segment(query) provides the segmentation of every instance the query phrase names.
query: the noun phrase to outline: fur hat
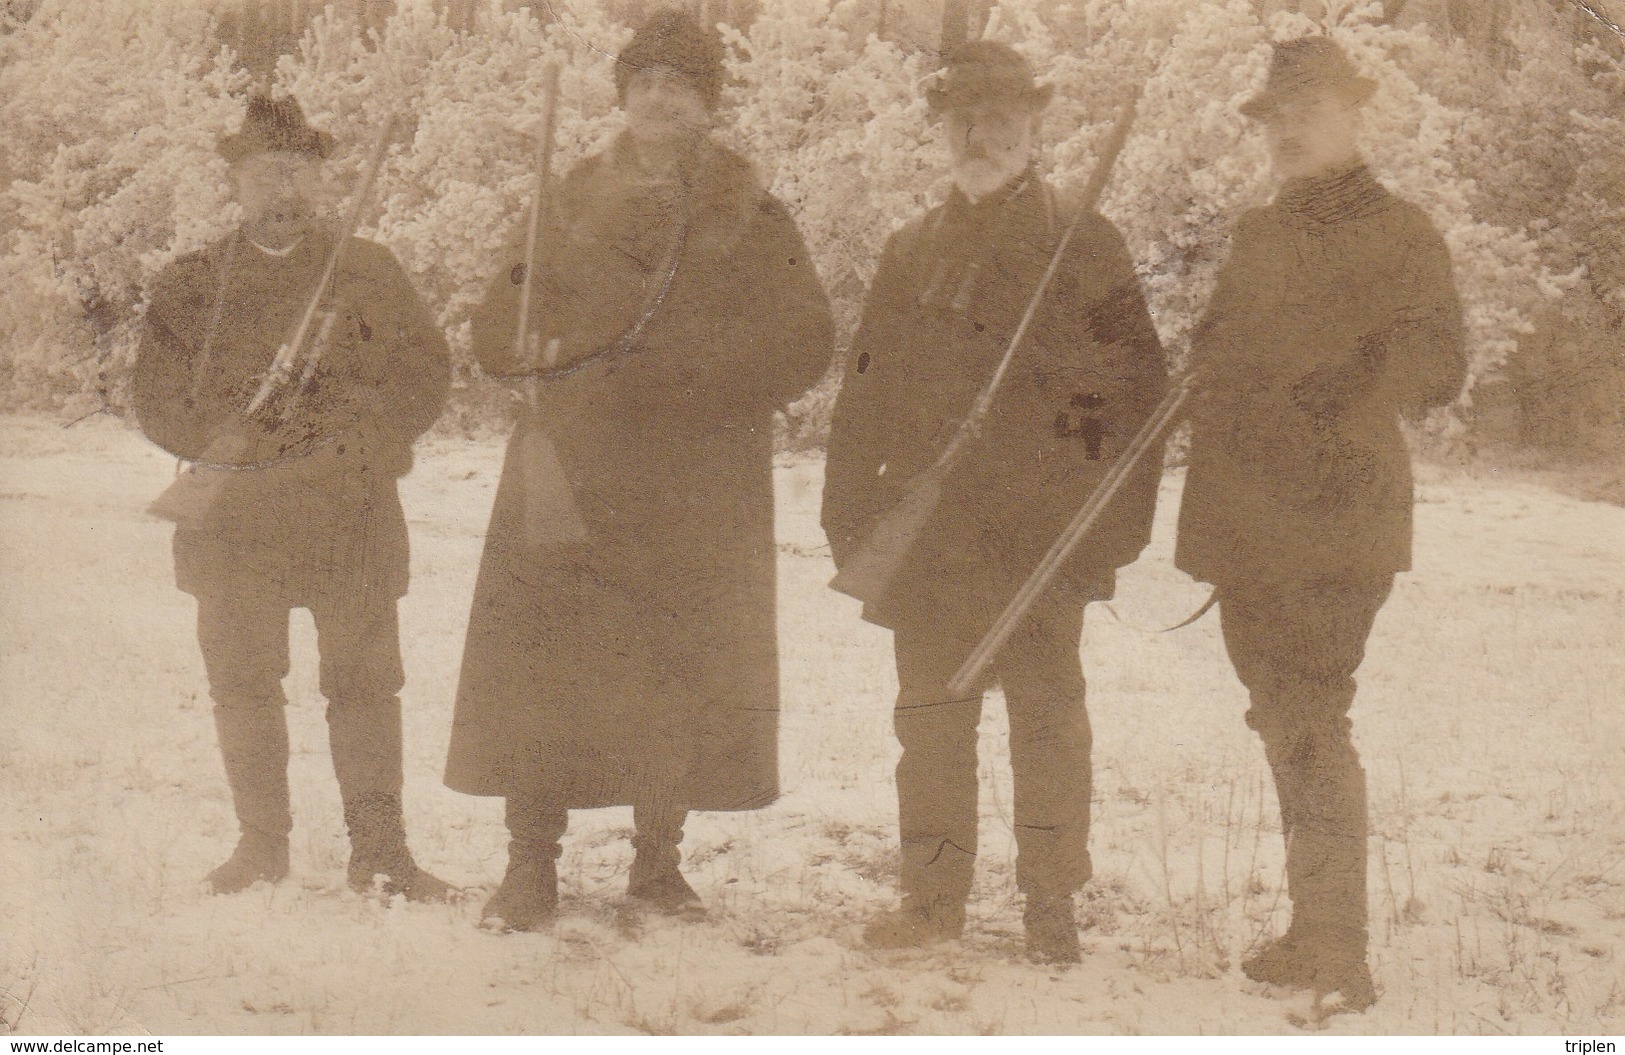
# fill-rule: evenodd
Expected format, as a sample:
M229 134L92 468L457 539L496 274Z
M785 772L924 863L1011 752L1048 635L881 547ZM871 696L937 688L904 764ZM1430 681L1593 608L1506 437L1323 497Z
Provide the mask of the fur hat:
M1349 58L1337 44L1324 36L1311 36L1275 43L1264 89L1240 106L1242 113L1254 119L1264 119L1283 102L1304 91L1317 88L1328 88L1340 91L1357 104L1369 98L1376 88L1376 81L1358 74Z
M708 109L715 109L719 103L724 82L724 47L719 35L686 12L674 8L655 12L643 23L617 57L614 74L619 99L624 106L629 82L634 74L645 70L662 69L677 73L691 83Z
M934 114L971 103L995 99L1024 101L1037 110L1047 105L1053 93L1053 85L1036 83L1032 68L1026 59L1008 45L992 41L976 40L956 47L926 90L929 107Z
M291 97L276 99L258 93L249 100L243 123L239 132L219 138L216 149L229 162L235 163L255 154L273 151L308 155L320 159L328 158L333 146L332 137L310 127L297 101Z

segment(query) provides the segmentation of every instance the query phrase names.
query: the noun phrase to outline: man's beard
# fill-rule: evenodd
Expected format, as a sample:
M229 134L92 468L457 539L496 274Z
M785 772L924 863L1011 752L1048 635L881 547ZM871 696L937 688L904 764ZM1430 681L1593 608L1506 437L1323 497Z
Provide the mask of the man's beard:
M987 156L963 157L953 163L951 172L954 183L965 195L973 200L978 200L995 191L1020 174L1025 169L1025 164L1012 161L1003 161Z

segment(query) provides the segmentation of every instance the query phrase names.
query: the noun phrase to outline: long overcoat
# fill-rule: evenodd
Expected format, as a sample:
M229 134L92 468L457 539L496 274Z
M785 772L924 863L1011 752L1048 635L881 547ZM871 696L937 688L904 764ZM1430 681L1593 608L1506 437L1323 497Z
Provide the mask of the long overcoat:
M318 365L303 387L294 379L252 419L245 412L279 348L295 330L330 256L332 237L314 230L284 256L267 253L237 233L176 261L161 274L148 305L131 391L139 424L154 443L183 458L238 467L226 473L200 522L178 527L174 537L177 585L195 595L226 594L302 606L321 599L398 598L408 591L408 538L395 481L412 466L412 443L444 410L451 369L445 337L391 252L375 243L356 238L346 247L324 306L335 319L319 347Z
M1126 247L1117 230L1097 213L1084 217L970 453L947 479L942 500L884 597L865 606L865 618L884 626L934 626L958 640L976 640L1009 601L1154 407L1166 387L1166 364ZM822 523L840 565L951 440L1002 357L1070 216L1045 182L1031 173L1016 184L974 205L960 193L895 233L884 250L852 349L836 408L826 469ZM1112 596L1116 569L1134 560L1148 541L1161 463L1160 449L1150 452L1055 584L1082 602Z
M482 559L464 656L445 782L454 789L484 796L528 792L567 809L627 804L666 788L689 810L735 810L765 806L778 795L773 413L813 384L830 364L833 337L829 306L804 243L783 205L759 187L746 161L710 143L674 186L644 180L625 139L574 169L560 185L554 217L543 232L533 300L542 337L560 340L559 366L580 368L542 384L539 412L522 420L509 446ZM580 544L534 545L526 536L522 451L535 428L550 437L587 535ZM473 321L475 351L488 373L511 374L520 286L527 278L521 245L499 259L496 278Z
M1179 522L1176 564L1197 579L1217 585L1379 577L1410 569L1413 489L1409 454L1400 426L1401 414L1444 404L1460 393L1466 370L1462 315L1445 243L1423 211L1388 192L1363 166L1325 177L1288 182L1272 204L1242 216L1212 301L1192 343L1191 364L1199 373L1188 471Z

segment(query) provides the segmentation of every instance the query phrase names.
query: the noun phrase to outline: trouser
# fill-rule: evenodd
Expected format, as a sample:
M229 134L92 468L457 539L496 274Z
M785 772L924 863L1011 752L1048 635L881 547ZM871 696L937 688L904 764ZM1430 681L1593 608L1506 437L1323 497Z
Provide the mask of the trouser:
M1246 721L1261 737L1276 785L1286 846L1288 892L1293 904L1292 933L1299 938L1363 957L1368 937L1366 878L1367 803L1365 775L1352 742L1349 712L1356 690L1355 678L1374 619L1392 589L1391 574L1359 579L1318 580L1268 585L1223 585L1218 596L1226 650L1251 699Z
M354 850L371 858L389 857L405 845L400 800L403 783L401 713L397 694L404 684L395 599L362 598L312 603L320 656L320 688L326 698L331 750ZM240 593L198 596L198 635L208 677L221 749L239 823L243 830L283 839L292 828L287 777L289 750L282 679L289 673L289 604Z
M1043 599L1014 632L983 679L1003 685L1009 718L1017 858L1017 886L1027 894L1068 894L1080 888L1092 875L1087 845L1091 789L1091 734L1085 704L1085 685L1079 650L1083 619L1082 602L1065 603L1052 596ZM968 898L977 848L978 806L977 733L986 683L959 700L950 698L946 685L977 643L974 637L927 625L906 625L895 628L895 649L900 688L893 723L903 751L896 770L902 855L901 884L906 898L949 905L962 904Z
M675 870L680 862L680 847L688 810L674 802L670 795L653 794L633 806L635 859L631 884L636 887L645 879ZM505 801L505 820L510 839L509 851L510 861L557 860L562 854L561 840L568 827L568 811L549 796L529 792L510 794Z

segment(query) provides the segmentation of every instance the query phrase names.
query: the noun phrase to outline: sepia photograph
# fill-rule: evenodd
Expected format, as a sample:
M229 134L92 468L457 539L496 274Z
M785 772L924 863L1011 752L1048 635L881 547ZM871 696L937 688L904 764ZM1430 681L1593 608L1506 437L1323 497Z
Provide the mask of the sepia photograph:
M1625 1024L1625 0L0 0L0 890L0 1037L22 1038L675 1036L1566 1037L1607 1052Z

